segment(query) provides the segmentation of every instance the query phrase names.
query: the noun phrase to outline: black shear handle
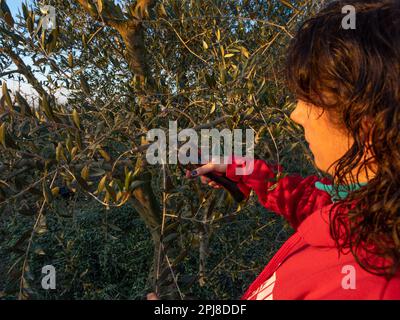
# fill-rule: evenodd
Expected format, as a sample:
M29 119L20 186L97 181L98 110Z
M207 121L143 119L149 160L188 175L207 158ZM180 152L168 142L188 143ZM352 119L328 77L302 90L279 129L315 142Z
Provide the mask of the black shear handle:
M232 196L235 200L235 201L239 203L243 201L246 197L239 188L236 182L235 182L231 180L225 176L218 175L211 172L208 173L204 175L204 176L217 183L223 187L228 191L229 191Z
M204 176L215 182L220 185L224 188L231 194L235 201L239 203L246 199L246 197L243 193L239 188L237 184L237 183L226 177L226 175L219 175L213 172L209 172L209 173L204 174ZM199 167L201 166L199 165L188 164L186 167L189 170L194 170Z

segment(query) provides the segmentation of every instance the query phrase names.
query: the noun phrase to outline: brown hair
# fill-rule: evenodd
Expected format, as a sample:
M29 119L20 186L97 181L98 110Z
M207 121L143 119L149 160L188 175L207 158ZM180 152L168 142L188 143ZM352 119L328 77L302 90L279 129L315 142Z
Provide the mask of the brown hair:
M289 46L286 73L289 88L297 98L322 108L338 125L352 135L354 143L344 156L333 164L335 186L352 184L356 182L351 174L357 167L358 173L374 160L377 170L375 175L366 185L355 191L350 192L346 198L334 203L330 215L330 232L340 252L351 251L360 265L369 272L390 277L397 271L400 263L400 1L393 0L371 1L352 0L354 1L332 1L315 16L303 23ZM354 6L356 14L356 29L343 29L342 24L343 17L342 8L346 5ZM370 119L370 130L366 137L364 119ZM368 147L373 156L367 159L365 155Z

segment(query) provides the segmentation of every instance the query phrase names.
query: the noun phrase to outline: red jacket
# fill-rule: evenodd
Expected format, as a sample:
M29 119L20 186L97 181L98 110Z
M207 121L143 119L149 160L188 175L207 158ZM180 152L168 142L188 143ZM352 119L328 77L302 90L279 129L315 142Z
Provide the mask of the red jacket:
M362 269L351 254L340 254L329 232L329 225L328 212L333 203L330 194L315 187L315 183L332 184L328 178L321 179L317 176L311 176L304 178L298 175L288 175L274 182L278 168L282 173L282 167L269 165L261 160L254 160L254 168L252 173L247 175L236 175L236 167L245 167L241 161L245 158L235 157L232 164L228 164L226 176L237 182L240 189L248 196L252 189L257 195L260 203L265 207L283 216L291 225L295 229L295 233L287 240L244 294L242 299L257 299L254 293L261 289L269 291L268 297L260 297L266 299L400 299L400 273L388 280L381 276L374 275Z

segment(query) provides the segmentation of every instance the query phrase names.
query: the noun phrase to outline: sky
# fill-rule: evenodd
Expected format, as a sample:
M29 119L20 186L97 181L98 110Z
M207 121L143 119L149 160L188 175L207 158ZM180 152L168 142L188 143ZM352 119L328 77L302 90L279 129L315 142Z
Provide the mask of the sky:
M19 0L7 0L6 2L11 11L12 14L14 18L15 18L18 13L18 11L21 11L21 6L23 2L28 3L31 1ZM18 88L18 84L16 81L8 80L7 81L7 86L13 91L17 90ZM25 93L29 94L33 93L33 91L30 85L24 84L22 84L20 89Z
M29 84L23 83L19 83L16 81L8 79L6 79L8 88L13 92L14 92L18 90L24 94L32 97L33 98L37 97L37 93L36 92ZM29 5L33 1L29 0L7 0L6 2L10 9L15 20L17 15L17 13L22 11L22 3L25 3ZM27 58L23 58L24 62L28 65L32 63L31 59ZM61 102L65 102L65 98L61 98L59 95L58 100ZM38 78L45 80L44 76Z
M19 0L8 0L7 3L14 17L16 13L17 13L19 8L21 8L21 4L24 2L28 3L31 1Z

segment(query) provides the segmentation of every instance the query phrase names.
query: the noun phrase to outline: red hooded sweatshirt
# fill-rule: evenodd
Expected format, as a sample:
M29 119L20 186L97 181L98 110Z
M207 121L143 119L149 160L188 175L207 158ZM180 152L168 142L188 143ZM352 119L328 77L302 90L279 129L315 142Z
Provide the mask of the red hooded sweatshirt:
M235 156L227 167L226 177L237 182L239 188L247 197L252 189L257 195L260 203L268 209L284 217L294 229L295 233L287 240L244 294L242 298L247 300L264 299L360 299L400 299L400 271L389 280L382 276L378 276L370 273L361 268L351 253L345 254L340 254L330 234L329 227L329 210L335 200L329 192L316 188L322 184L330 186L332 182L327 178L320 179L317 175L303 178L299 175L287 175L276 182L276 175L278 171L282 172L282 166L269 165L262 160L254 160L254 167L252 173L238 176L236 169L240 167L245 168L245 158Z

